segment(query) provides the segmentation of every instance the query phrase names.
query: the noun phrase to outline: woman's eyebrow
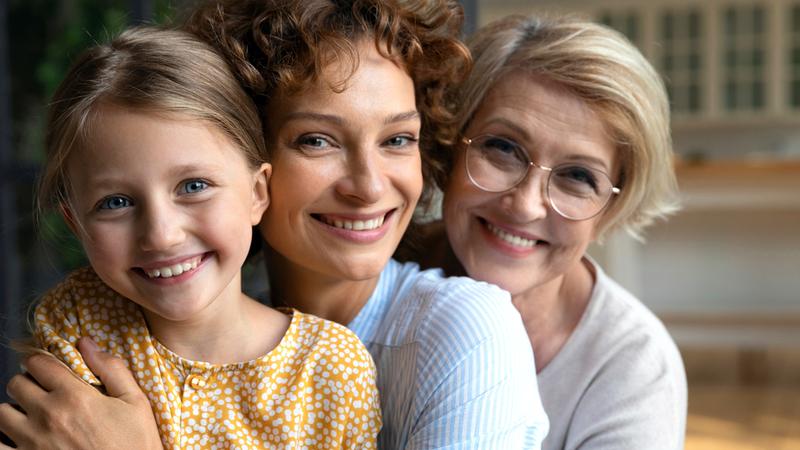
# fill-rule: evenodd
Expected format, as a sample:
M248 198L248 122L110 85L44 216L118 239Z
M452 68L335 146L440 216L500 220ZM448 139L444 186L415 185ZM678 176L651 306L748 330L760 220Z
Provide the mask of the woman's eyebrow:
M335 115L311 112L301 111L291 112L286 115L286 121L299 120L314 120L328 122L338 125L343 125L345 121L340 117Z
M411 110L406 112L394 114L389 116L384 120L384 124L388 125L394 123L408 121L421 118L419 112L415 110Z

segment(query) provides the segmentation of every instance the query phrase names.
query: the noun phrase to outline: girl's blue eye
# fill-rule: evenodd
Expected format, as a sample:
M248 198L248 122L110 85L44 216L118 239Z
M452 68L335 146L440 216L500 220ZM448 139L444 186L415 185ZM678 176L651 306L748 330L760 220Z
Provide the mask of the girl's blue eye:
M202 180L192 180L184 183L182 189L183 193L191 194L195 193L200 192L208 188L208 183Z
M114 210L124 208L132 205L132 202L128 198L120 196L110 196L101 200L98 205L97 209L102 210Z

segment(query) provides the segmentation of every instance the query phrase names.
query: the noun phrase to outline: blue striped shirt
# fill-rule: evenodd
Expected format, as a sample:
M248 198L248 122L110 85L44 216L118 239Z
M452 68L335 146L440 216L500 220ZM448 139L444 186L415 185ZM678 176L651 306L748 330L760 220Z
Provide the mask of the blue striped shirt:
M367 347L374 359L378 370L378 382L384 425L379 437L379 449L492 449L505 450L539 448L548 430L548 423L538 393L533 355L520 316L511 303L509 294L497 287L465 278L444 278L439 270L420 271L415 263L402 264L391 260L382 273L376 290L355 319L349 325Z

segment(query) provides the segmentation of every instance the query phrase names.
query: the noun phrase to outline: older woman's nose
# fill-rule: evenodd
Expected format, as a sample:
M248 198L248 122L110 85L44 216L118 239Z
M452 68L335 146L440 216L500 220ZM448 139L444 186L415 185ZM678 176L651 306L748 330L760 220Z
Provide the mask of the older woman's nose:
M523 223L543 218L547 215L548 211L549 203L547 195L547 179L548 173L540 170L530 170L523 181L505 194L505 206L509 214L513 216L518 222Z

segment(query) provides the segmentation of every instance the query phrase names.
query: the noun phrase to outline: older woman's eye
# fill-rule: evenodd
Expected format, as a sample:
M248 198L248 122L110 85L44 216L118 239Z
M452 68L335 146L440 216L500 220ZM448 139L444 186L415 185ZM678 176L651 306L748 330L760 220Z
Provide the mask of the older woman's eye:
M503 170L518 170L528 165L528 160L523 149L517 144L509 139L501 137L489 135L485 135L471 141L470 146L473 150L474 155L487 162L496 168Z
M516 152L518 147L515 143L509 140L503 138L497 137L488 137L482 141L482 148L486 151L499 152L507 154L512 154Z
M190 180L182 184L181 189L181 193L186 194L190 194L197 193L203 191L209 187L209 184L203 180L198 179L194 180Z
M126 197L122 196L115 195L106 197L100 201L97 205L96 210L116 210L134 205L132 201Z
M584 195L597 193L599 188L598 183L599 177L591 168L576 165L558 167L553 173L553 180L556 184L558 188L565 192L577 195Z

